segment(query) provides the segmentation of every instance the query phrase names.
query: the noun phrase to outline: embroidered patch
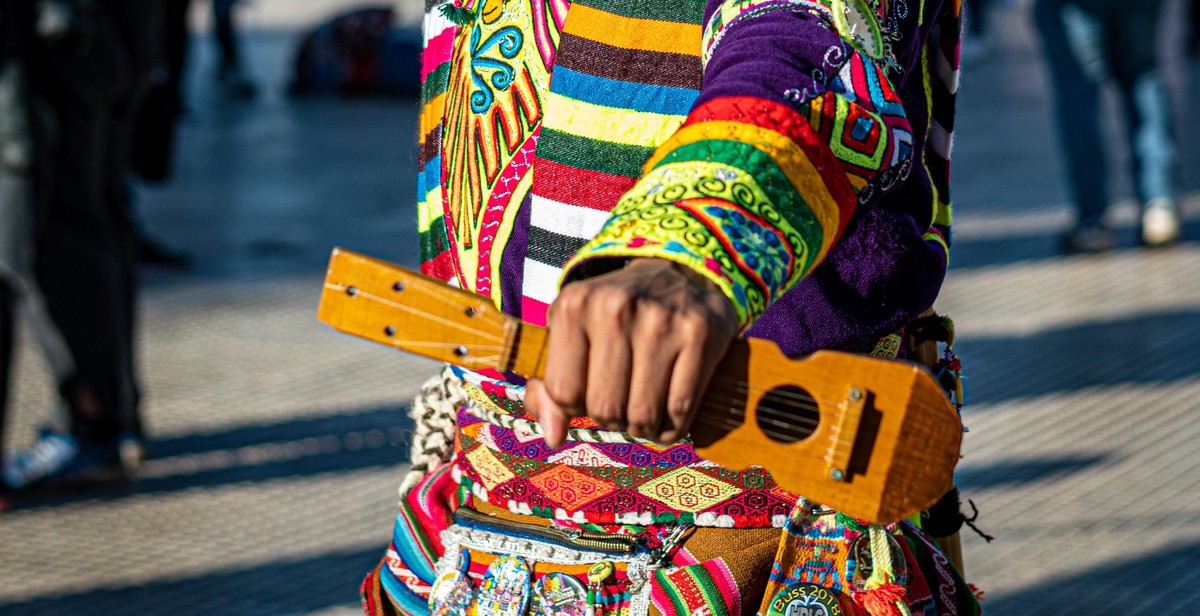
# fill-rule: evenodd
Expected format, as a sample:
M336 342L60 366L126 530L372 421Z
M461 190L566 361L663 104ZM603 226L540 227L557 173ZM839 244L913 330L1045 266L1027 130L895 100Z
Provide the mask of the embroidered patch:
M464 456L471 462L472 468L478 473L484 484L489 490L516 477L487 447L476 447Z
M531 600L530 612L534 616L586 616L588 612L587 591L583 584L573 576L558 572L551 572L542 577L535 583Z
M505 555L498 558L488 567L477 594L477 616L523 616L529 601L531 571L529 565L520 557Z
M787 587L778 593L771 602L766 616L842 616L843 612L836 596L829 589L813 584L796 584Z

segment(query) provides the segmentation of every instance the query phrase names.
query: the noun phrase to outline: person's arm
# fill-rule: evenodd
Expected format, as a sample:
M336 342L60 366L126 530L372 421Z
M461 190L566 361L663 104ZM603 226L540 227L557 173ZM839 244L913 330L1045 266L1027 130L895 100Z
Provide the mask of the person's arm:
M628 429L634 435L668 442L684 436L715 364L737 332L745 330L775 300L816 268L845 230L857 206L859 192L910 159L911 131L901 102L878 64L865 60L820 17L790 2L773 2L744 13L711 2L708 15L720 15L726 27L707 39L705 85L683 127L658 148L646 165L644 176L618 205L606 226L567 266L566 285L552 309L549 360L545 381L531 383L526 408L539 415L550 443L562 442L568 417L586 414L603 426Z
M860 193L860 202L873 205L858 208L856 219L822 264L776 301L743 334L748 336L773 339L788 356L798 357L823 348L865 353L877 348L880 339L898 331L933 305L946 273L951 239L950 149L955 121L955 101L958 81L961 13L948 9L926 20L929 33L921 39L925 47L912 50L913 65L906 68L898 85L913 130L913 157L910 164L892 168ZM887 197L873 200L882 192Z

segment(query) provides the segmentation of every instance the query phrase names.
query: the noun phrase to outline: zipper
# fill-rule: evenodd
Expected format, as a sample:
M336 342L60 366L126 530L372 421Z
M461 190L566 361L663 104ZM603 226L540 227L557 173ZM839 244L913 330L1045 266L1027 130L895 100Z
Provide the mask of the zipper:
M453 512L453 520L461 526L483 530L496 530L506 534L544 541L565 547L623 555L630 555L636 552L641 544L638 538L626 536L606 534L552 526L544 527L505 520L464 507Z

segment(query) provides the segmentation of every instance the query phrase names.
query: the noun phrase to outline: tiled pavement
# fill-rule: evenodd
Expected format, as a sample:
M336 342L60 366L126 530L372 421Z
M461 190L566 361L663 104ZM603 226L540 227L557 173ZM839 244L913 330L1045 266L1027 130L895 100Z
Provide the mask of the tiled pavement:
M413 104L402 101L288 101L272 91L253 103L225 102L198 79L174 184L142 191L142 210L152 231L195 254L199 265L189 273L146 272L141 315L141 367L153 457L130 489L31 502L0 517L0 614L354 614L356 581L386 543L405 450L405 407L431 365L332 333L312 318L325 255L337 243L408 264L415 261L412 201ZM966 71L954 174L958 217L953 269L938 307L956 319L969 379L966 450L959 481L980 510L979 526L997 539L991 544L966 536L969 578L987 591L989 614L1192 614L1200 603L1200 268L1200 157L1188 147L1200 130L1194 121L1184 123L1185 243L1168 250L1145 251L1133 247L1131 203L1115 208L1124 247L1106 256L1065 258L1055 255L1056 233L1069 218L1047 106L1045 74L1020 8L998 6L994 54ZM24 346L8 446L23 444L50 415L50 388L35 352ZM265 82L280 83L290 38L262 33L250 48ZM259 0L259 25L271 25L287 4Z

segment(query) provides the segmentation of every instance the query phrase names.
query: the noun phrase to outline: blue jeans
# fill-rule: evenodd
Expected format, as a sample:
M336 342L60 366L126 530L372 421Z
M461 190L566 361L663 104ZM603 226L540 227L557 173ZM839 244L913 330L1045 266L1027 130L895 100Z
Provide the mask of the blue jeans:
M1131 149L1136 193L1142 204L1157 198L1175 199L1177 155L1168 97L1158 69L1156 50L1162 0L1037 0L1034 17L1043 42L1054 89L1057 120L1080 226L1100 225L1108 204L1106 156L1099 119L1100 91L1103 81L1110 76L1119 89Z

